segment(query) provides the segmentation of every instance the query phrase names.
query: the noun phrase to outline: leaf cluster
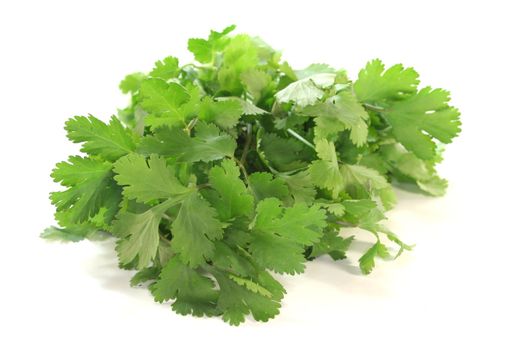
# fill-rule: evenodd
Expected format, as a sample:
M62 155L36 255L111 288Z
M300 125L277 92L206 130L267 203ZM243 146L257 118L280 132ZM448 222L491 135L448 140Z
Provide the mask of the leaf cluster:
M354 237L341 235L341 228L358 227L372 234L376 242L358 260L364 274L371 273L377 258L393 257L410 248L383 224L385 214L397 201L391 184L405 184L431 195L443 195L447 182L438 176L435 167L441 160L442 145L450 142L460 131L459 111L449 105L449 94L445 90L419 86L418 74L412 69L397 65L387 68L378 59L368 62L353 82L345 72L323 64L314 64L296 71L273 49L261 40L244 34L232 35L233 25L220 32L212 31L207 39L189 39L188 46L196 62L182 65L172 56L156 62L151 72L129 74L120 84L120 89L131 97L131 102L107 123L92 116L76 116L66 122L67 138L81 145L82 156L73 156L57 165L50 176L66 189L51 194L59 227L47 228L43 237L74 241L99 237L101 232L116 237L116 248L121 268L137 270L130 284L147 284L157 302L171 302L173 310L180 314L220 316L232 325L239 325L249 313L257 321L266 321L277 315L285 291L275 275L303 273L307 261L326 254L336 260L345 258ZM386 241L398 246L393 254Z

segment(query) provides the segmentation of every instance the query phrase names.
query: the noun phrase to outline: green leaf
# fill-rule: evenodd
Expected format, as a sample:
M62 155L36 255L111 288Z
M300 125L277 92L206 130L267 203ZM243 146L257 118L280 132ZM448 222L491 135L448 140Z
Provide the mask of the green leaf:
M264 153L270 164L280 171L288 171L295 170L306 167L307 163L305 161L313 153L308 151L302 143L292 138L283 138L271 133L267 133L262 135L260 142L260 147L264 149ZM282 151L286 149L286 153Z
M159 280L151 286L151 291L156 301L160 302L175 299L172 305L172 309L178 313L184 315L190 314L201 317L205 315L210 316L216 314L216 308L218 293L214 288L214 283L210 278L206 277L195 270L187 266L174 256L161 271Z
M332 73L332 74L336 73L336 70L328 65L326 64L322 64L316 63L310 65L304 69L295 71L295 75L296 75L298 79L305 79L318 74L327 73Z
M221 50L228 41L226 35L235 29L234 25L226 27L222 32L211 31L208 40L204 39L196 38L189 39L188 44L188 50L194 54L195 59L199 62L204 63L208 63L212 61L216 50Z
M432 139L432 137L444 143L450 143L455 136L457 136L460 131L459 111L448 105L449 95L447 91L440 89L432 89L428 87L421 90L416 94L401 101L395 102L384 114L386 118L392 127L392 132L395 138L408 150L414 152L415 155L422 159L431 159L435 157L436 153L436 145Z
M378 241L369 249L365 253L359 260L361 272L366 275L371 273L375 266L375 258L378 256L384 258L389 256L388 250L385 245Z
M367 141L368 129L367 122L369 118L368 114L352 93L348 91L343 91L337 95L328 99L322 103L307 107L301 112L308 115L315 116L316 126L316 137L320 138L324 138L346 129L350 131L350 138L353 143L358 146L362 146Z
M131 278L130 283L131 286L137 286L145 284L147 282L153 281L159 278L160 270L157 266L151 266L153 267L148 267L143 269L139 271Z
M214 101L211 97L206 97L202 102L199 112L199 118L207 122L212 122L225 129L234 127L238 122L243 112L243 105L237 100L233 99Z
M215 125L202 122L198 122L195 128L195 136L191 137L182 130L177 128L162 128L156 131L154 135L143 138L140 148L140 151L147 154L152 154L156 153L161 155L174 157L180 162L192 162L203 161L207 162L233 156L236 146L235 140L229 135L220 131Z
M317 206L309 207L303 203L299 203L290 208L282 208L282 202L275 198L268 198L258 203L256 217L251 226L253 231L253 237L250 243L250 251L258 263L279 273L288 273L292 274L303 272L305 259L303 255L304 244L311 244L317 242L321 236L323 228L326 224L325 219L325 212Z
M321 73L297 81L290 84L286 87L275 94L276 99L280 103L294 102L298 107L303 107L314 104L324 96L324 89L329 87L335 83L335 74L331 73Z
M379 102L385 100L395 100L404 98L413 94L417 91L417 87L419 83L418 79L419 75L411 68L405 68L400 64L394 65L385 71L383 63L378 58L367 63L366 67L360 71L357 79L354 84L354 90L358 98L362 102Z
M334 143L330 142L325 139L316 140L316 148L317 154L320 159L312 162L309 168L309 170L312 181L315 185L332 191L333 197L337 197L340 191L342 191L344 187L344 180L339 169L338 161Z
M144 74L139 72L140 73L135 73L127 75L120 83L119 87L123 93L133 93L137 92L140 88L142 82L146 77Z
M282 299L284 290L280 284L267 274L261 274L256 282L251 282L257 285L257 287L241 285L229 275L216 269L212 272L220 287L220 294L218 300L218 309L222 312L224 321L228 322L232 325L238 325L245 320L245 315L252 314L255 320L265 322L279 314L280 300ZM263 289L267 292L263 295L259 291Z
M119 185L124 186L123 194L130 199L134 199L145 203L157 199L163 199L186 194L190 191L187 187L183 186L175 176L173 171L169 169L164 159L156 155L151 155L148 161L144 156L134 153L118 160L113 167L116 174L115 179Z
M325 212L317 204L309 207L303 203L296 203L293 207L282 209L279 200L272 198L264 200L258 204L257 211L257 215L252 228L268 233L274 233L295 242L303 244L311 244L319 240L322 229L326 224L325 219Z
M346 258L346 252L349 248L355 236L351 236L346 238L341 237L338 232L330 230L324 233L319 242L315 243L312 247L312 250L310 254L310 258L314 258L322 255L327 254L335 260L340 260Z
M244 90L241 78L242 74L255 68L259 62L258 51L252 38L246 35L241 34L231 38L227 45L224 48L221 67L219 69L217 75L218 82L221 90L230 92L232 94L238 96Z
M171 78L176 78L180 70L179 65L179 61L176 57L168 56L164 60L160 61L160 60L155 62L155 68L149 73L150 77L159 78L166 80L173 79Z
M127 212L123 212L119 213L113 227L113 232L120 238L117 244L117 250L121 264L126 265L136 261L135 265L138 270L147 267L157 254L157 250L159 245L159 227L162 216L167 208L164 203L138 214Z
M187 90L182 86L177 83L170 83L158 78L151 78L143 81L141 87L140 91L142 98L141 106L145 111L155 116L146 120L147 124L155 127L164 126L174 126L183 125L186 116L182 107L183 103L187 102L190 96Z
M47 240L51 240L65 242L77 242L94 235L98 235L98 229L95 228L89 225L76 225L65 228L60 228L53 226L47 228L41 233L40 237Z
M218 213L200 194L194 192L181 203L178 214L171 227L172 237L171 243L173 251L179 255L180 260L192 267L202 265L205 261L213 256L214 245L212 241L222 238L223 231L221 222L217 219Z
M106 160L113 161L125 155L134 151L136 147L136 137L131 130L125 128L116 117L113 116L108 125L98 119L90 115L89 117L77 116L68 120L65 127L69 139L76 143L83 143L81 151L91 155L99 156Z
M56 207L58 212L66 212L68 219L71 223L81 223L86 221L96 215L99 211L107 202L112 200L113 192L109 190L113 185L111 178L112 172L111 173L112 164L108 162L76 156L71 156L67 162L62 162L57 164L51 175L54 180L69 188L61 192L53 192L50 196L52 202ZM106 191L110 192L111 196L106 196Z
M241 81L244 86L246 90L251 96L254 102L257 103L260 99L266 90L270 85L272 81L272 77L267 73L263 71L254 69L252 70L246 71L241 74Z
M316 195L316 191L312 180L310 174L309 170L304 170L306 171L299 172L292 175L280 174L279 173L279 177L283 179L287 184L291 195L296 203L303 202L307 204L311 204L314 200Z
M259 201L268 198L274 197L282 200L287 201L289 197L289 190L285 182L280 178L274 178L271 173L261 172L257 172L249 175L248 180L255 197L256 201Z
M242 114L247 115L260 115L269 113L265 110L258 107L248 100L245 100L241 98L233 96L229 97L220 97L215 100L220 101L236 101L240 103L242 111Z
M208 192L207 198L217 211L221 220L226 221L235 217L244 216L248 217L253 213L254 198L248 191L244 183L240 178L240 172L238 167L232 159L222 160L221 166L216 166L211 169L209 173L209 181L214 191Z

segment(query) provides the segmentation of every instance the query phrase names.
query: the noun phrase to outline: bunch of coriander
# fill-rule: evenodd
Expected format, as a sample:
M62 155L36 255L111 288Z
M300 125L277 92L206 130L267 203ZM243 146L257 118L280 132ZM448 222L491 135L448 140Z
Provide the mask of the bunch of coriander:
M82 144L83 156L74 156L56 165L51 177L67 189L50 194L59 227L47 228L42 237L73 241L97 237L103 232L115 237L120 267L137 271L130 284L147 284L157 302L170 301L174 311L180 314L219 316L231 324L238 325L250 314L258 321L265 321L277 315L285 291L274 274L295 274L304 272L306 262L324 254L343 260L354 236L344 238L339 234L342 227L360 227L375 237L375 242L358 261L364 274L371 273L377 257L384 258L392 254L384 243L386 239L398 246L397 255L410 248L382 224L386 212L396 204L391 182L411 185L430 195L443 195L447 183L436 174L435 166L441 159L442 144L449 143L460 131L459 111L448 104L448 91L426 87L418 90L418 73L399 64L386 69L380 60L372 60L359 73L357 81L350 81L345 71L322 64L313 64L302 70L295 70L274 50L260 39L241 34L232 36L233 25L220 32L212 31L207 39L189 39L188 46L197 63L180 65L177 58L170 56L156 63L148 74L136 73L127 76L120 84L121 91L131 94L131 104L106 123L92 116L78 116L66 121L67 136L73 142Z

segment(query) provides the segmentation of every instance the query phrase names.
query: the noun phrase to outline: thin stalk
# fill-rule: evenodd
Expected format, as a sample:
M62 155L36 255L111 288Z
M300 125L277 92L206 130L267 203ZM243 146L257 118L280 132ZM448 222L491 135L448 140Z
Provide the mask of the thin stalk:
M247 155L251 144L252 136L252 124L248 124L247 126L246 135L247 133L246 139L240 161L243 164L245 164Z
M234 157L231 158L238 164L238 165L244 177L248 188L252 193L255 197L257 197L256 194L251 185L248 178L248 173L243 163L239 162L241 161Z
M380 113L385 112L386 109L382 107L374 105L368 104L369 103L364 103L363 106L367 109L371 110L372 111L378 112Z
M161 240L168 244L171 244L171 241L167 239L167 238L160 234L160 236L159 234Z
M293 130L289 128L288 127L287 132L303 143L309 147L315 150L315 146L307 140Z

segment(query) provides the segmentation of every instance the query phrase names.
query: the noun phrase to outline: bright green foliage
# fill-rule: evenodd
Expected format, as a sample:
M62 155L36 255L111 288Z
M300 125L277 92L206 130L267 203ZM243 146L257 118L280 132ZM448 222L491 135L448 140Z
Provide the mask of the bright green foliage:
M304 109L302 113L314 116L316 124L315 133L317 138L325 138L338 133L346 129L350 130L350 138L355 145L361 146L367 141L368 127L367 122L369 117L364 107L360 104L352 93L348 91L344 91L320 103L315 104Z
M303 273L309 261L326 254L336 261L344 259L353 242L352 226L367 231L375 240L358 261L362 274L370 274L380 259L393 258L413 247L406 244L384 224L387 211L395 206L396 198L392 184L401 184L434 196L445 194L447 182L438 175L435 167L442 159L442 144L450 143L460 131L459 111L449 104L449 94L444 89L419 88L419 76L414 70L398 64L387 69L379 59L371 60L352 82L345 71L318 63L295 70L274 50L260 39L243 34L232 35L235 25L220 31L212 31L206 39L190 38L188 48L197 62L182 65L174 55L157 61L148 73L132 73L121 80L120 89L131 96L130 104L106 123L90 115L74 117L66 122L67 137L79 145L83 156L72 156L56 165L50 176L64 188L50 194L58 227L52 226L42 233L42 238L64 241L96 240L111 236L115 238L120 267L137 271L130 282L132 286L147 285L157 302L169 302L174 311L181 315L216 316L233 325L240 325L249 315L258 321L266 321L278 315L285 290L273 275Z
M179 128L163 128L144 138L140 149L145 153L150 154L158 154L172 157L179 162L191 162L204 161L206 162L221 159L227 156L233 156L236 145L235 140L228 134L220 131L218 127L213 124L207 124L203 122L196 122L194 137L192 137Z
M168 167L165 160L156 155L152 155L148 160L143 156L134 153L120 159L114 164L115 179L119 185L124 186L123 193L127 198L136 200L145 203L157 199L164 199L187 193L188 189L180 183L173 173Z
M69 139L76 143L83 143L81 151L93 156L99 156L103 159L113 161L135 150L137 138L130 130L123 127L116 117L112 117L109 124L105 124L93 116L84 117L78 116L67 121L65 128Z
M254 202L254 198L249 192L245 184L240 178L240 170L232 159L223 160L220 167L216 166L211 169L209 173L209 182L214 191L207 192L207 197L217 210L222 221L227 221L236 217L243 216L250 217L252 213Z
M222 224L217 218L217 211L204 199L199 194L195 192L181 203L178 214L172 224L171 228L172 236L171 245L174 252L180 254L180 259L187 264L193 267L203 264L206 258L211 258L214 247L212 241L222 238Z

